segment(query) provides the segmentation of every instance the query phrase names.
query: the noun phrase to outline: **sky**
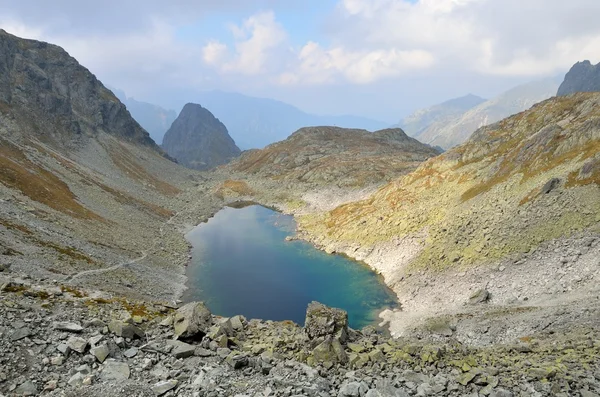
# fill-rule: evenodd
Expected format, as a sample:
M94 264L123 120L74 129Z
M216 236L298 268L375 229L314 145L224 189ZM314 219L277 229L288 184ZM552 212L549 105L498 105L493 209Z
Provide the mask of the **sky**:
M489 98L518 84L565 73L575 62L588 59L594 64L600 62L600 0L169 0L106 0L93 2L77 0L0 0L0 28L18 36L47 41L61 46L106 84L124 90L128 96L174 109L193 99L194 92L215 89L280 100L316 114L354 114L393 123L417 109L470 93Z

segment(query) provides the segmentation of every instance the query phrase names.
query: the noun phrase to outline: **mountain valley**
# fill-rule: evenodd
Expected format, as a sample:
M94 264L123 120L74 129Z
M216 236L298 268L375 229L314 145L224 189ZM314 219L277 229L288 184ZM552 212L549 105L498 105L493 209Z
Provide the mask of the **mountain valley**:
M579 92L518 105L522 112L477 129L482 119L465 115L489 107L481 98L470 97L459 110L433 112L435 120L445 120L468 108L456 130L461 138L427 139L423 144L399 128L367 130L302 124L285 140L239 154L235 127L204 101L186 106L167 134L162 149L134 119L125 105L87 69L57 45L22 39L0 30L0 363L0 396L25 395L73 396L425 396L596 396L600 391L600 92ZM303 239L328 253L339 253L363 262L379 274L398 297L401 307L381 313L380 328L370 326L358 331L348 327L348 313L313 302L307 307L305 324L215 315L199 302L182 302L191 247L184 235L225 207L255 203L294 215L299 229L290 239ZM442 154L428 143L448 147L464 142Z

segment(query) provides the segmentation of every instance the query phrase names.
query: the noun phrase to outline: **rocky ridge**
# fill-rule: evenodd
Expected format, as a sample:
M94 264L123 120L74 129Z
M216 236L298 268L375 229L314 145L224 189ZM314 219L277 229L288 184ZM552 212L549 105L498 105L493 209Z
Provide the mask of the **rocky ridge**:
M239 156L241 152L229 135L226 126L212 115L210 111L197 104L187 103L184 108L166 133L163 140L163 148L183 165L189 168L204 170L225 164L234 158Z
M565 79L558 89L557 96L564 96L580 92L600 92L600 64L592 65L590 61L586 60L586 61L576 63L566 75Z
M378 184L413 170L423 161L438 154L436 150L409 137L400 129L387 129L371 133L364 130L347 129L336 127L306 127L295 132L286 140L270 145L264 149L245 152L240 159L228 166L231 171L244 174L251 178L264 178L286 182L296 182L305 186L334 186L355 188Z

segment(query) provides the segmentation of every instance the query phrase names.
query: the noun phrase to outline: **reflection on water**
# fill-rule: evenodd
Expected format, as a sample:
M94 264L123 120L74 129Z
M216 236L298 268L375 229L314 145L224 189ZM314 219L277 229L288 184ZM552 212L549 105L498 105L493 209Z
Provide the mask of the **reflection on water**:
M315 300L330 306L342 308L348 311L351 327L358 328L374 323L378 310L396 305L395 296L370 269L364 265L340 256L327 254L302 241L285 241L285 237L295 232L295 223L293 218L256 205L239 209L225 208L206 223L197 227L186 236L193 246L192 254L193 258L187 272L189 288L184 296L185 301L204 300L214 314L226 316L242 314L249 318L257 318L275 320L291 320L303 325L306 308L309 302Z

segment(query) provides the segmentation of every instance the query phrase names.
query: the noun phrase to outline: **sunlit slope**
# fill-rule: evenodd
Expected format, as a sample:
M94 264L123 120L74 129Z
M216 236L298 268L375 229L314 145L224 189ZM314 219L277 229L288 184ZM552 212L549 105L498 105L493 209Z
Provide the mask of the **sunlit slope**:
M316 242L344 247L367 247L413 237L420 242L420 249L410 262L409 268L422 267L433 269L461 267L502 258L518 252L525 252L545 241L592 227L597 230L600 218L600 94L577 94L571 96L547 100L529 110L477 131L466 143L424 163L415 171L388 184L367 200L341 206L326 214L306 216L300 219L301 226Z

